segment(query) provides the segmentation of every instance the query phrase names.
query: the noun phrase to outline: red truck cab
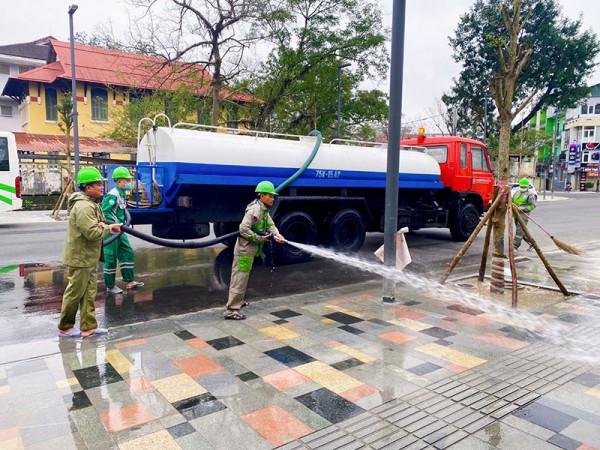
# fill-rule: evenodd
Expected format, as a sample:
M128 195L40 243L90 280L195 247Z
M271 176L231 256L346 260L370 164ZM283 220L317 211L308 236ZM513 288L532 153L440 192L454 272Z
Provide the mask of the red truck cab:
M453 136L442 136L428 137L421 133L419 137L402 141L401 146L406 147L422 148L439 163L441 172L441 181L445 187L453 192L465 194L471 193L480 196L483 204L483 208L487 209L491 204L494 183L494 179L487 149L483 143L472 139Z

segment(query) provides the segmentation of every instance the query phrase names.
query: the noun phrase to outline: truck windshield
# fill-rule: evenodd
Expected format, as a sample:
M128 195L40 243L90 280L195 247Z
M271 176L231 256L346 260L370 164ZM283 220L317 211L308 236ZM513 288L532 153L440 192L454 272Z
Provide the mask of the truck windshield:
M432 157L440 164L446 163L447 161L448 148L444 145L437 146L426 146L426 153Z

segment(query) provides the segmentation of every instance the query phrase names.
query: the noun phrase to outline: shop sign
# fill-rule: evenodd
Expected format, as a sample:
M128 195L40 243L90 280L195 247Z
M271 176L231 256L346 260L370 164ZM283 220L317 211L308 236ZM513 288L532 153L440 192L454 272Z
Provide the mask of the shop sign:
M581 191L585 191L586 189L586 185L585 187L587 177L585 172L582 172L580 178L580 185L579 190Z
M581 144L570 144L569 148L568 157L568 172L573 173L578 166L579 168L581 161Z

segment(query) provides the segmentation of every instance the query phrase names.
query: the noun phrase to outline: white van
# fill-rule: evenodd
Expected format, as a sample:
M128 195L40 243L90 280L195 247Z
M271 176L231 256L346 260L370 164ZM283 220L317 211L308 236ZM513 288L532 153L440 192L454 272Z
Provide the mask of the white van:
M13 133L4 131L0 131L0 212L16 210L22 208L21 191L21 180L19 168L19 163L16 145L15 137Z

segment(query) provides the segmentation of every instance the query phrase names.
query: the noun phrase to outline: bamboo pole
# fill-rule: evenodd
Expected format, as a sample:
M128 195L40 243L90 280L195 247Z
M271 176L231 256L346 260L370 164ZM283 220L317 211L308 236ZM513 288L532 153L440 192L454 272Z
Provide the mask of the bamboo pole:
M493 228L490 221L488 221L486 231L483 249L482 254L482 258L479 270L479 274L478 278L480 282L483 282L485 277L485 273L489 251L490 242L492 230ZM498 189L497 185L494 189L493 196L494 202L498 195Z
M523 219L520 215L518 209L516 205L512 204L515 215L522 227L525 235L543 263L546 269L561 291L565 296L569 296L570 294L554 272L548 261L535 241L529 232Z
M485 223L489 221L494 211L498 206L502 198L502 195L498 195L498 196L482 219L458 253L452 261L444 274L438 282L443 285L454 268L458 263L472 244L475 239L481 230ZM507 186L504 190L508 190Z
M68 197L71 190L72 181L71 177L67 177L67 181L63 189L59 198L52 211L52 218L56 219L65 201Z
M514 244L514 235L513 208L508 208L508 232L509 260L510 268L511 272L511 276L512 308L516 309L518 305L517 277L516 267L515 263Z

